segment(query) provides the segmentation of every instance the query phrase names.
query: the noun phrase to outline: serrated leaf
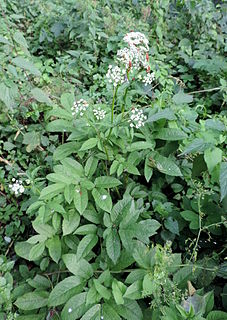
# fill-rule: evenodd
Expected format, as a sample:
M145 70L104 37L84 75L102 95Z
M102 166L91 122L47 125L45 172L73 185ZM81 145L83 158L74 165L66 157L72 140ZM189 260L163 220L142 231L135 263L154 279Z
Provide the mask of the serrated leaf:
M138 280L136 281L128 287L124 295L124 299L125 298L133 300L140 299L142 298L142 280Z
M80 216L76 211L72 210L70 210L64 217L62 226L63 232L63 236L73 233L77 228L79 226L80 220Z
M104 286L98 281L100 280L94 279L93 281L96 289L97 291L101 296L102 297L107 300L109 300L111 296L111 292Z
M178 93L173 96L173 102L174 102L178 105L186 103L187 104L193 102L193 96L188 94L185 94L181 89Z
M86 299L87 293L80 293L70 298L67 302L62 311L61 315L61 319L64 320L72 320L81 319L81 318L86 312L88 308L86 305ZM71 312L68 311L71 310Z
M42 243L39 243L33 246L30 251L29 255L29 259L30 261L34 261L40 258L43 253L45 248L45 244L41 242Z
M80 242L77 249L77 259L80 260L82 258L86 257L97 243L98 242L98 238L96 234L89 234L85 236L84 236L82 240Z
M28 71L32 74L36 76L41 76L41 74L39 70L34 66L34 64L27 60L21 57L17 57L12 59L12 63L19 67Z
M174 128L162 128L155 134L155 138L158 139L168 141L175 141L182 140L186 138L187 138L187 134L185 134L182 130Z
M84 142L79 151L85 151L93 148L97 145L98 141L98 139L96 138L92 138L88 139L88 140Z
M31 91L31 93L35 100L37 100L39 102L44 103L49 106L52 105L52 102L48 96L44 91L39 88L33 88Z
M68 301L73 295L77 293L81 290L83 289L83 281L80 280L82 279L76 276L70 276L60 282L54 287L49 296L48 303L49 306L53 306L54 307L62 304Z
M94 199L97 206L103 210L110 213L112 208L112 200L108 192L104 189L98 189L94 188L92 191L92 194Z
M43 200L49 200L56 196L57 195L64 190L65 184L63 183L55 183L53 184L48 186L48 187L43 188L40 194L40 199Z
M123 297L122 292L119 285L119 281L118 281L115 279L113 279L112 286L112 292L115 300L118 305L124 304L124 300Z
M50 256L57 264L60 259L61 257L61 249L62 251L61 244L61 239L60 241L59 236L54 236L54 237L48 240L46 244L47 248L48 246Z
M155 162L155 167L162 173L172 176L182 176L182 174L179 167L174 163L174 161L161 155L157 153L155 153L152 158L152 160L150 157L151 165L153 165L153 158Z
M96 178L94 182L96 187L101 188L111 188L116 187L122 184L118 179L108 176L103 176Z
M68 270L74 274L74 275L79 276L86 279L90 278L93 274L93 270L91 265L84 259L82 259L78 260L77 255L73 254L66 254L62 256L62 258Z
M55 161L60 160L62 160L67 157L71 154L77 152L78 148L79 150L80 143L76 142L67 142L69 143L64 143L64 144L57 147L54 152L53 157Z
M218 148L214 147L216 148L210 149L206 149L204 153L204 159L207 165L209 173L211 174L215 167L220 163L221 163L222 159L222 150Z
M80 320L89 320L93 319L94 316L98 316L100 314L100 310L101 308L100 304L96 304L87 311Z

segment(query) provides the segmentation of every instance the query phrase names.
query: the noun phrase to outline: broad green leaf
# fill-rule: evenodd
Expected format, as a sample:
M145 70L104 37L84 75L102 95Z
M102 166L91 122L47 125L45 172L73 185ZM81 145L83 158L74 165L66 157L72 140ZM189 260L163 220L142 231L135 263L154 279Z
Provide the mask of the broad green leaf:
M44 290L50 288L51 284L49 280L48 281L47 277L43 276L37 274L32 280L27 280L29 285L33 287L34 288L41 290Z
M153 294L156 288L156 283L154 279L151 278L153 277L149 274L145 275L145 276L143 280L143 294L144 296L151 295Z
M217 311L215 310L213 311L212 311L208 314L206 319L209 320L227 320L227 314L226 312L217 310Z
M97 178L96 178L94 183L97 188L113 188L118 186L122 184L118 179L108 176L102 176Z
M217 165L218 164L222 161L222 150L218 148L214 148L212 149L206 149L204 153L204 159L207 165L209 173L211 174L214 169Z
M79 151L85 151L93 148L97 145L98 141L98 139L96 138L92 138L88 139L88 140L84 142Z
M17 242L15 246L15 251L17 255L27 260L29 260L29 258L30 252L33 246L33 245L27 242L28 241L24 241L22 242Z
M37 148L40 144L40 134L39 132L31 131L33 132L28 132L23 135L23 144L27 145L26 150L28 152L30 152Z
M22 315L17 317L17 320L44 320L46 315L46 313L41 313L43 314L39 314L33 315L35 314L29 315Z
M80 260L80 259L85 257L90 253L93 248L97 243L98 242L98 238L96 234L89 234L85 236L84 236L82 240L80 242L77 249L77 259Z
M74 203L75 207L81 215L82 215L86 208L87 208L88 202L88 194L86 189L85 188L81 188L79 191L78 187L75 187L74 199Z
M183 218L187 221L190 221L190 228L193 229L198 229L199 227L199 218L198 214L194 213L193 211L187 210L185 211L183 211L180 213Z
M128 320L143 320L143 314L137 302L132 300L126 299L124 301L124 305L117 305L114 303L111 304L111 305L117 312L117 313L125 319Z
M108 235L107 234L106 241L106 247L107 253L110 258L113 262L115 264L116 264L118 259L119 259L121 251L121 248L120 239L116 229L112 229Z
M43 253L45 248L45 244L41 242L42 243L39 243L33 246L30 251L29 256L29 260L34 261L40 258Z
M70 276L60 282L54 287L49 296L48 303L49 306L57 306L62 304L66 302L74 295L82 290L84 282L78 277L74 276Z
M174 120L176 119L176 117L171 109L167 108L166 108L163 110L159 111L156 113L148 117L147 121L145 122L150 123L157 121L161 119Z
M73 254L66 254L62 256L62 258L68 270L74 274L75 275L86 279L90 278L93 274L93 270L91 265L84 259L82 259L78 260L77 255Z
M35 67L33 63L21 57L17 57L12 59L12 63L16 65L16 66L26 70L30 72L32 74L36 76L41 76L41 74L39 70Z
M155 144L150 142L144 141L138 141L140 142L135 142L128 146L127 149L128 152L132 152L138 150L146 150L148 149L153 150L155 145L153 145Z
M142 280L146 274L147 273L146 270L142 269L136 269L131 272L130 273L127 277L125 281L125 283L127 283L132 284L138 280Z
M80 215L74 210L70 210L64 217L62 225L63 233L64 236L72 233L76 230L79 225L80 221Z
M69 175L75 177L77 179L78 176L81 177L84 175L84 171L82 165L77 161L71 158L64 158L66 159L61 160L61 162Z
M178 105L187 103L186 104L193 102L193 96L188 94L185 94L181 89L178 93L173 96L173 102L174 102Z
M13 34L13 39L20 45L23 47L28 48L28 46L27 42L22 33L23 32L17 31Z
M220 174L220 180L221 196L221 202L227 195L227 162L223 162L221 163Z
M103 210L110 213L112 208L112 200L108 192L104 189L97 189L95 188L92 190L92 194L94 199L97 206Z
M69 93L63 93L61 96L61 103L63 107L71 113L71 108L73 107L74 99L75 101L73 94Z
M46 177L49 181L57 183L63 183L67 185L73 184L74 180L73 178L63 174L59 173L51 173L46 176Z
M64 144L57 147L54 152L53 156L54 160L62 160L71 154L76 152L79 149L80 143L76 142L67 142L69 143L64 143Z
M54 236L54 237L48 240L46 244L47 248L48 246L50 256L57 264L60 259L61 257L61 250L62 252L61 243L61 239L60 241L59 236Z
M124 300L123 297L122 292L119 285L119 280L118 282L115 278L112 283L112 292L115 300L118 305L120 304L124 304Z
M110 290L109 290L98 281L100 280L94 279L93 281L96 289L97 291L104 299L109 300L111 296L111 294Z
M165 220L164 226L165 224L166 229L168 229L171 233L179 235L179 228L178 221L174 219L171 216L169 217Z
M155 138L157 139L169 141L175 141L182 140L186 138L187 138L187 134L185 134L182 130L174 128L162 128L160 129L159 129L158 133L155 134Z
M19 309L26 310L32 310L39 309L47 305L49 293L45 291L33 291L35 292L30 292L25 294L17 299L15 303L15 304Z
M172 176L182 176L182 174L179 167L176 165L174 161L161 155L157 153L155 153L151 159L150 157L151 165L156 167L159 171L165 174Z
M133 300L141 299L142 297L142 280L138 280L136 281L128 287L124 295L124 299L125 298Z
M38 221L34 220L36 221L33 221L32 225L35 231L40 234L48 238L51 238L55 233L55 231L53 227L48 224L44 224L37 220Z
M6 86L4 83L0 83L0 101L1 101L5 104L7 108L11 109L15 107L16 106L16 102L15 99L16 99L18 95L18 91L16 85L14 88Z
M87 311L80 320L89 320L93 319L93 317L100 315L100 312L101 308L100 304L96 304Z
M72 132L74 128L71 122L72 121L69 121L61 119L57 119L47 124L46 129L47 131L52 132Z
M106 302L103 306L103 318L106 320L121 320L120 316L118 314L112 307L112 306L107 303Z
M43 188L40 194L40 199L43 200L49 200L56 196L57 195L64 190L65 184L63 183L55 183L53 184L48 186L48 187Z
M85 175L88 176L92 176L95 172L97 168L98 163L98 159L92 156L90 156L86 162L84 169L85 171Z
M74 234L79 235L95 234L97 233L97 226L93 224L86 224L84 225L83 225L76 229L76 232L75 230Z
M87 293L79 293L69 299L65 305L62 311L61 315L61 319L64 320L72 320L81 319L84 313L85 314L88 309L88 308L86 305L86 299Z
M150 265L150 254L149 249L146 245L139 241L137 241L134 249L133 256L135 260L138 264L140 266L145 269L149 269Z
M35 88L31 90L31 95L32 93L33 98L39 102L44 103L49 106L52 105L52 102L48 96L44 91L39 88Z

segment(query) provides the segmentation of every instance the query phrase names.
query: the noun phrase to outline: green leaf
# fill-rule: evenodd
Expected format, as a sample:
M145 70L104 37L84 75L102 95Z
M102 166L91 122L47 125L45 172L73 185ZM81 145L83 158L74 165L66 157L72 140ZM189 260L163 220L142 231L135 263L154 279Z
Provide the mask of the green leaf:
M49 106L53 105L52 104L52 102L48 96L44 91L39 88L35 88L31 90L31 95L32 93L33 98L39 102L44 103Z
M77 249L77 259L80 260L82 258L86 257L97 243L98 242L98 238L96 234L89 234L85 236L84 236L82 240L80 242Z
M28 48L28 44L27 44L26 40L23 35L20 31L16 31L13 35L13 39L20 45L25 48Z
M61 244L61 239L60 241L59 236L54 236L54 237L48 240L46 244L47 248L48 246L50 256L57 264L60 259L61 257L61 249L62 251Z
M181 89L178 93L173 96L173 102L174 102L178 105L187 103L186 104L193 102L193 96L188 94L185 94Z
M46 306L47 305L49 293L45 291L33 291L35 292L30 292L25 294L17 299L15 303L15 304L19 309L26 310L33 310L41 308Z
M115 279L113 279L112 286L112 292L115 300L118 305L123 304L124 304L124 300L123 297L122 292L119 285L119 281L118 281Z
M79 235L95 234L97 233L97 226L93 224L86 224L84 225L83 225L78 228L77 229L74 233L74 234Z
M85 151L93 148L97 145L98 141L98 139L96 138L91 138L89 139L83 143L83 144L79 151Z
M17 97L18 93L17 87L15 86L14 88L6 86L4 83L0 83L0 101L2 101L7 107L7 108L11 109L15 107L16 105L15 98Z
M36 222L36 220L32 222L32 225L35 231L43 236L48 237L46 238L51 238L55 233L55 231L53 227L48 224L44 224L37 220Z
M99 280L94 279L93 281L96 289L97 291L101 296L102 297L107 300L109 300L111 296L111 292L104 286L99 282Z
M187 134L185 134L182 130L174 128L162 128L160 129L159 129L158 133L155 134L155 138L157 139L169 141L175 141L182 140L186 138L187 138Z
M166 229L168 229L171 233L179 235L179 228L178 221L174 219L171 216L169 217L165 220L164 226L165 224Z
M78 148L79 150L80 143L76 142L67 142L69 143L64 143L64 144L57 147L54 152L53 157L55 161L60 160L62 160L71 154L77 152Z
M227 162L223 162L221 163L220 172L220 180L221 196L221 202L227 195Z
M81 318L86 312L88 308L86 305L86 299L87 293L81 293L72 297L68 300L62 311L61 315L61 319L64 320L72 320L81 319ZM68 311L70 310L71 312Z
M28 152L30 152L37 148L40 144L40 134L39 132L31 131L33 132L28 132L23 135L23 144L27 145L26 150Z
M65 109L69 111L71 114L71 108L73 107L74 99L75 101L73 94L69 93L63 93L61 96L61 103L64 108Z
M176 118L172 110L168 108L165 108L165 109L158 112L152 115L148 118L146 122L149 123L150 123L160 120L160 119L175 120Z
M148 275L145 275L143 282L143 294L144 296L151 295L153 294L156 288L156 284L154 278L153 280L150 274L146 274Z
M103 306L103 318L106 320L121 320L121 319L117 312L107 303L106 302Z
M19 67L28 71L32 74L36 76L41 76L41 74L39 70L29 61L24 59L25 58L19 57L17 57L12 59L12 63Z
M54 287L49 296L48 303L49 306L53 306L54 307L62 304L66 302L75 294L79 292L83 289L84 282L79 277L75 276L70 276L60 282Z
M128 320L143 320L143 314L137 302L132 300L125 299L124 304L125 305L118 305L114 304L110 305L117 311L117 313L125 319Z
M75 207L79 212L82 215L86 208L87 208L88 202L88 194L86 189L85 188L81 188L79 191L78 187L75 188L74 199L74 203Z
M24 242L17 242L15 246L15 251L17 255L27 260L29 260L29 258L30 252L33 246L33 245L28 243L27 241L22 241Z
M74 128L71 121L69 121L61 119L57 119L47 124L46 129L47 131L52 132L71 132L75 129Z
M140 266L145 269L149 269L150 265L150 254L149 250L146 245L139 241L137 241L134 249L133 256L135 260L138 264Z
M39 243L33 246L30 251L29 256L29 260L34 261L40 258L43 253L45 248L45 244L41 242L42 243Z
M227 320L227 313L223 311L217 311L219 310L215 311L216 310L212 311L208 314L206 319L209 320Z
M92 317L98 316L100 314L100 310L101 308L100 304L96 304L87 311L80 320L88 320L95 319Z
M153 154L153 156L155 163L155 167L161 172L168 175L173 176L182 176L182 174L179 168L174 162L174 161L161 155L157 153ZM153 165L153 159L152 162L150 157L151 165Z
M214 148L212 149L206 149L204 153L204 159L207 165L209 173L211 174L214 169L217 165L218 164L222 161L222 150L218 148Z
M97 178L96 177L94 184L95 182L95 186L99 188L111 188L116 187L122 184L118 179L108 176L102 176Z
M91 177L95 172L97 168L98 163L98 159L92 156L90 156L86 162L84 169L85 170L85 174L86 176L90 176Z
M86 279L90 278L93 274L93 270L91 265L84 259L82 259L78 260L77 255L73 254L66 254L62 256L62 258L68 270L74 274L74 275L79 276Z
M187 221L190 221L190 228L193 229L198 229L199 227L199 218L198 214L194 213L193 211L187 210L185 211L183 211L180 213L183 218Z
M49 200L56 196L57 195L64 190L65 184L61 183L57 183L50 185L42 190L40 194L40 199L43 200Z
M124 295L124 299L125 298L133 300L140 299L142 298L142 280L138 280L136 281L128 287Z
M108 192L104 189L98 189L94 188L92 191L92 194L94 199L97 206L103 210L110 213L112 208L112 200Z
M113 262L115 264L116 264L118 259L119 259L121 251L121 248L120 239L116 229L112 229L109 233L106 238L106 247L107 253L110 258Z
M74 210L70 210L64 217L62 225L63 232L63 236L73 233L77 228L79 226L80 220L80 215Z
M154 148L154 143L149 142L145 141L137 141L139 142L135 142L128 146L127 149L128 152L132 152L138 150L146 150L148 149L153 150Z

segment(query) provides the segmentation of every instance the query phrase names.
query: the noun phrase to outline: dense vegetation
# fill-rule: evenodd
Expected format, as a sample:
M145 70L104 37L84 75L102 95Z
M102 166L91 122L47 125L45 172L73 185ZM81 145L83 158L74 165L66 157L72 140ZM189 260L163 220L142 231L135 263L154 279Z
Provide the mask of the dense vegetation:
M206 0L161 0L157 1L135 0L38 0L0 0L0 255L0 320L48 320L52 319L73 320L183 320L227 320L227 263L226 259L227 167L226 136L227 128L227 62L225 58L227 50L227 2Z

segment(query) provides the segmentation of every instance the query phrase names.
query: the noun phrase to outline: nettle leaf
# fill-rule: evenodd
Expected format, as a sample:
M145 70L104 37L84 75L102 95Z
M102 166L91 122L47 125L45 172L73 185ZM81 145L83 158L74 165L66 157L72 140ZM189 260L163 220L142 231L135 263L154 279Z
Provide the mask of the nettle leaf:
M227 162L223 162L221 163L220 172L220 180L221 196L221 202L227 195Z
M52 102L48 96L44 91L39 88L35 88L31 90L31 95L32 93L33 98L39 102L44 103L49 106L52 105Z
M90 156L86 162L84 169L85 173L86 176L90 176L91 177L95 172L97 168L98 163L98 159L92 156Z
M17 57L12 59L12 63L16 65L16 66L26 70L30 72L32 74L36 76L41 76L41 74L39 70L35 67L33 63L21 57Z
M96 187L99 188L113 188L118 186L122 184L118 179L108 176L103 176L96 178L94 182Z
M173 102L174 102L178 105L187 103L186 104L193 102L193 96L188 94L185 94L181 89L178 93L173 96Z
M98 139L96 138L92 138L88 139L88 140L84 142L79 151L85 151L93 148L97 145L98 141Z
M75 129L74 128L71 121L69 121L61 119L57 119L47 124L46 129L47 131L52 132L71 132Z
M69 299L66 300L67 302L64 307L61 314L61 319L64 320L72 320L81 319L82 316L86 313L89 308L89 306L86 306L86 299L87 293L79 293ZM69 311L70 309L70 313Z
M17 299L15 303L15 304L19 309L26 310L33 310L41 308L46 306L48 302L48 299L49 293L45 291L33 291L35 292L30 292L25 294Z
M156 168L162 173L172 176L182 176L182 174L179 167L176 165L174 161L169 158L167 158L157 153L154 153L152 157L151 159L150 157L151 165L155 165ZM153 164L153 159L155 162L155 164Z
M113 319L117 320L121 320L120 316L118 314L113 308L112 306L107 303L106 302L103 306L103 315L104 319L109 320L113 320Z
M73 95L74 94L68 93L63 93L61 96L61 103L63 107L71 113L72 113L71 109L73 106L75 99Z
M40 144L40 134L39 132L31 131L33 132L28 132L24 134L23 139L23 144L27 145L26 150L28 152L30 152L37 148Z
M124 301L124 305L117 305L113 302L114 303L111 303L112 308L122 317L127 320L143 320L143 314L140 307L136 301L125 299ZM110 305L110 302L109 303Z
M187 134L185 134L182 130L174 128L162 128L155 134L155 138L157 139L169 141L175 141L182 140L186 138L187 138Z
M46 246L48 247L50 256L57 264L61 257L62 248L61 245L61 241L59 237L60 236L54 236L54 237L50 239L46 242Z
M83 290L83 286L84 284L83 279L82 281L80 277L74 276L70 276L60 282L54 287L49 296L48 302L48 306L52 306L54 307L62 304L66 302L73 296L77 293Z
M115 300L118 305L124 304L123 293L122 295L121 286L122 283L121 283L115 279L113 279L112 284L112 292Z
M194 212L189 210L185 210L180 213L183 218L187 221L190 221L190 226L189 224L190 229L198 229L199 227L199 218L198 214L194 213Z
M209 173L211 174L215 167L220 163L221 163L222 159L222 150L218 148L214 148L212 149L206 149L204 153L204 159L207 165Z
M178 221L172 218L173 217L169 217L166 219L164 224L167 229L174 234L179 235L179 228Z
M85 257L89 254L93 247L97 244L98 240L98 238L96 234L89 234L84 237L83 238L80 242L77 249L77 259L80 260L80 259Z
M63 236L73 233L77 228L79 226L80 220L80 215L74 210L69 210L69 212L68 213L64 215L63 223L62 224Z
M91 265L84 259L78 259L76 254L66 254L62 256L62 258L68 270L74 274L75 275L86 279L90 278L93 274L93 270Z
M135 282L128 287L124 295L124 299L125 298L133 300L140 299L142 298L142 280L136 280Z
M106 247L107 253L110 258L113 262L115 264L116 264L118 259L119 259L121 251L120 237L119 236L116 229L112 229L109 233L106 238Z
M79 191L78 187L75 188L74 199L74 203L75 207L81 215L82 215L86 208L87 208L88 202L88 194L86 189L85 188L81 188Z
M176 119L176 116L175 116L173 111L171 109L167 108L166 108L163 110L159 111L156 113L148 117L147 121L145 122L147 123L151 123L157 121L161 119L174 120Z
M99 316L100 314L101 306L100 304L96 304L87 311L80 320L87 320L95 319L97 318L93 318Z
M100 189L95 188L92 190L92 194L94 199L97 206L103 210L110 213L112 208L112 200L109 194L105 189L99 188Z

